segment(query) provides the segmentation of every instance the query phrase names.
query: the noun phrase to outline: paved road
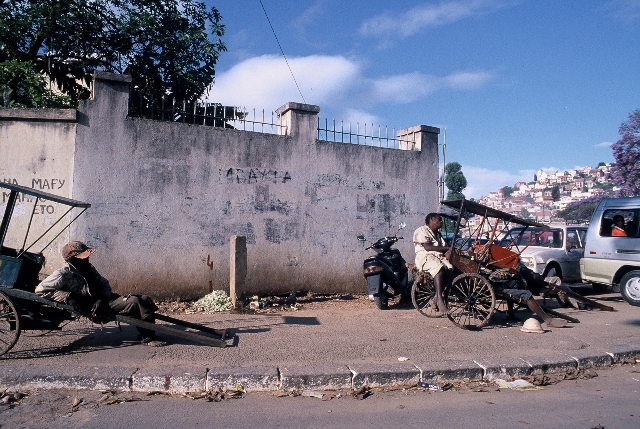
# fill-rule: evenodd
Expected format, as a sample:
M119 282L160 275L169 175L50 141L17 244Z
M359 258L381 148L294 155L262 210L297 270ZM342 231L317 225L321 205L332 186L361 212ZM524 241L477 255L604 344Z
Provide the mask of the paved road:
M178 396L150 396L134 392L119 393L113 397L94 391L49 390L32 393L12 408L0 405L0 428L103 428L126 427L146 428L205 427L229 426L243 428L350 428L373 427L434 428L529 428L578 429L601 428L611 429L640 427L640 370L637 366L625 365L598 370L597 378L567 381L545 387L541 390L519 391L496 388L490 384L463 387L443 392L431 392L416 388L383 392L378 391L363 400L357 400L347 394L326 401L312 397L277 397L270 393L249 393L244 398L210 402L204 399L193 400ZM75 398L78 405L72 408Z
M519 376L536 371L562 371L591 366L606 366L632 358L640 358L639 310L620 299L619 294L600 295L616 312L559 309L581 321L561 329L549 329L545 334L527 334L520 332L521 323L532 314L525 310L519 312L520 321L510 321L502 314L497 314L490 325L479 331L466 331L456 327L447 318L433 319L422 316L409 305L397 305L386 311L377 310L373 304L363 299L357 300L306 303L297 311L266 313L230 313L179 315L184 319L218 328L228 328L236 335L228 348L207 347L172 338L168 346L158 349L141 346L135 340L135 328L122 325L122 332L112 324L102 329L85 321L70 323L63 331L38 337L22 336L14 349L0 358L0 387L71 387L177 391L202 390L214 386L232 386L239 382L251 391L302 388L340 388L367 385L411 384L420 379L439 381L446 379Z

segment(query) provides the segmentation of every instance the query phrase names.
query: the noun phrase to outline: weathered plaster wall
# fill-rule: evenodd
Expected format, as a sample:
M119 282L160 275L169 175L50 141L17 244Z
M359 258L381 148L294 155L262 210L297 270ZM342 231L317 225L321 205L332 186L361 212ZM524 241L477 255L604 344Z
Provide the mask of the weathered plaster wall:
M69 198L72 191L73 163L76 132L76 109L0 109L0 181L22 185ZM26 227L35 201L29 197L21 197L14 210L9 231L4 246L22 249ZM41 201L35 206L33 227L28 235L35 240L61 213L62 207L54 203ZM52 243L53 252L48 253L47 266L57 266L62 262L57 250L69 240L69 236L64 234ZM4 213L9 193L0 192L0 214ZM32 251L42 251L40 247L36 246Z
M246 235L248 256L247 289L252 293L281 292L304 289L319 292L363 292L362 261L368 253L355 237L361 233L372 239L393 232L402 220L409 224L399 247L408 260L413 260L412 230L424 223L424 214L437 208L437 128L418 126L405 131L417 138L416 150L400 150L316 141L317 106L288 103L279 110L281 124L288 126L283 136L210 127L127 118L128 77L101 73L94 84L95 96L79 107L72 197L92 204L92 208L78 222L73 236L99 248L91 258L119 293L144 292L156 297L180 296L186 298L199 297L214 289L229 289L229 240L232 235Z

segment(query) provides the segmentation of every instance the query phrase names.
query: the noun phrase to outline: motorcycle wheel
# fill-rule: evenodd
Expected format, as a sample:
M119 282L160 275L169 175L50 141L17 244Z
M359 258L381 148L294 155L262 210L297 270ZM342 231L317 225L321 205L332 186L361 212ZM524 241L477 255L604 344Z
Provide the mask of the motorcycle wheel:
M386 310L389 308L388 305L388 296L384 293L381 293L374 295L374 301L378 309L382 310Z

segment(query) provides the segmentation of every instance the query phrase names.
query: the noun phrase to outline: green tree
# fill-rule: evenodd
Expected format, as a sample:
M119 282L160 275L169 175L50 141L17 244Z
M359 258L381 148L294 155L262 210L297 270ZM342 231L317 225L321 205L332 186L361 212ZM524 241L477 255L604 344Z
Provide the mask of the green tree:
M552 188L552 197L554 201L556 201L560 199L560 189L558 185L554 185Z
M44 76L36 71L31 62L21 62L17 60L11 60L0 63L0 92L2 96L1 106L5 108L16 107L28 108L29 107L70 107L74 104L71 99L63 95L57 94L49 88Z
M510 186L505 186L500 189L503 191L503 197L506 198L510 198L514 191L514 188Z
M456 162L446 163L445 170L445 184L449 191L447 194L447 200L466 198L462 192L467 186L467 180L461 170L462 166Z
M132 87L138 91L152 95L168 95L189 101L197 100L213 81L215 74L214 67L221 52L227 50L220 38L225 34L220 15L214 7L208 10L205 4L195 0L4 0L0 5L0 64L13 60L31 64L34 71L41 74L75 102L89 96L88 86L94 71L99 70L131 74ZM10 97L19 93L15 88L11 88Z
M564 219L568 221L589 221L595 209L602 199L606 197L610 197L611 195L604 193L602 194L596 195L585 199L573 202L567 205L567 207L556 214L556 217Z
M521 212L521 217L524 219L529 219L531 215L530 216L530 212L526 209L528 208L522 207Z

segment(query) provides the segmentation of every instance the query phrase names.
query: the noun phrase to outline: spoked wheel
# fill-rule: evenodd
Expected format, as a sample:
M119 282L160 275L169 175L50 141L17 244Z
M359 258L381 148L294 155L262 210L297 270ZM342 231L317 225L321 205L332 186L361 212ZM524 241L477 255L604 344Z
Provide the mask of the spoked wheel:
M427 272L421 272L416 277L411 290L411 297L413 305L420 313L428 317L441 317L442 315L432 301L436 293L433 278Z
M509 280L514 280L518 283L511 288L518 289L526 289L527 287L526 283L522 277L514 274L510 269L497 269L488 276L489 282L501 282ZM500 313L508 313L509 305L508 300L497 294L496 299L495 310ZM513 310L514 312L521 308L525 308L527 306L513 301Z
M492 286L485 278L478 274L470 273L466 273L460 275L454 279L447 295L447 304L450 310L448 317L452 322L462 328L469 329L477 329L486 325L489 321L495 310L495 294Z
M0 355L3 355L13 347L17 341L20 335L20 325L19 316L16 307L7 295L0 291Z

